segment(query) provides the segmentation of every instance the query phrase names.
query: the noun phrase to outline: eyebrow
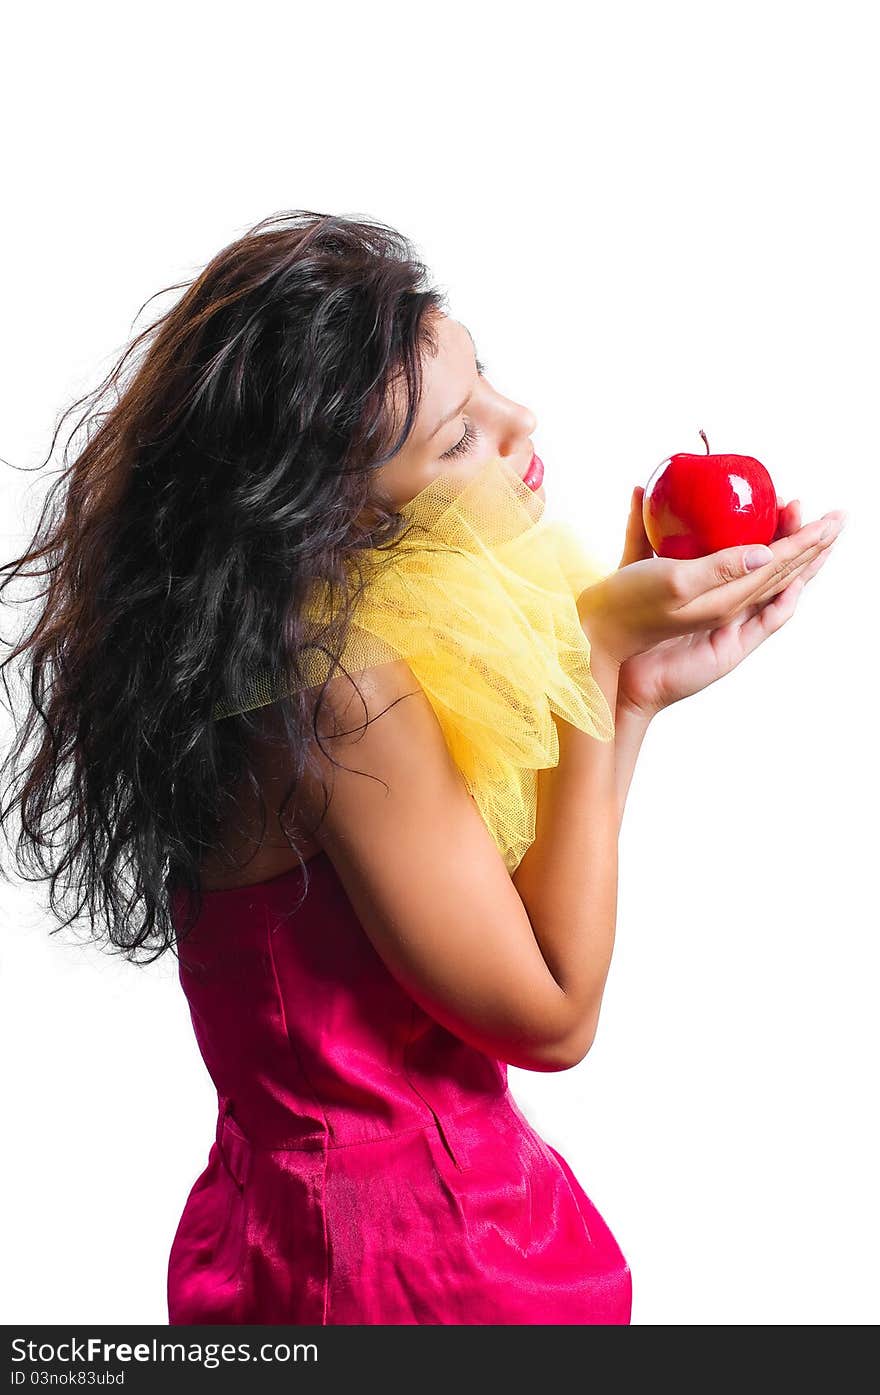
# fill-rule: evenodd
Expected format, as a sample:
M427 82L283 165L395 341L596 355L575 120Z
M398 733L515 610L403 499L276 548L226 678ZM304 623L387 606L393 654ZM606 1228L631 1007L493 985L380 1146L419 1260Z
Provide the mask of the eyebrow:
M470 393L459 406L441 419L441 420L426 439L428 442L450 421L459 415L470 399ZM466 326L462 325L468 334L474 350L475 358L477 358L477 350L472 335ZM478 370L480 369L479 359L477 362Z

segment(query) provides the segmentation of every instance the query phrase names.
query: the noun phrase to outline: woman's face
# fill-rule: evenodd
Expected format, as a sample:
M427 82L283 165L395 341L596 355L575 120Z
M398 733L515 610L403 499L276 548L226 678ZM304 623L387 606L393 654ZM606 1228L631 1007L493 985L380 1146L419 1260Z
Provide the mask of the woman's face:
M490 458L501 457L523 478L535 453L530 437L537 423L530 409L499 394L486 379L469 332L460 322L440 314L435 316L438 345L437 357L426 354L423 364L423 396L412 431L398 455L375 472L377 491L393 509L399 509L441 474L468 479ZM543 487L534 492L543 499Z

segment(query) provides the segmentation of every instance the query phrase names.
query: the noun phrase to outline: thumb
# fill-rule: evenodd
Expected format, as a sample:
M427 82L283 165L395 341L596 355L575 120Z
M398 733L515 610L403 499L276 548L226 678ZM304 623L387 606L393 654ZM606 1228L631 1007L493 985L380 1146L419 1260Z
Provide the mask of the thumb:
M754 545L745 549L740 560L741 572L747 572L754 571L774 561L774 554L768 545Z
M619 568L639 560L650 559L653 555L653 549L645 533L642 510L644 487L636 485L632 493L624 547Z
M723 549L687 564L693 597L715 587L735 581L753 573L774 560L776 556L767 545L752 545L745 547L740 545Z

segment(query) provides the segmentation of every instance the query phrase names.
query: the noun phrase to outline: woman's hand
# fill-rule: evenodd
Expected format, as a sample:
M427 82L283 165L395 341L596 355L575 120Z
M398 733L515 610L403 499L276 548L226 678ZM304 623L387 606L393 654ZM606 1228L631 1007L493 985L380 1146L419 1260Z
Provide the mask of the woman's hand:
M673 586L680 603L674 608L675 623L690 623L690 630L661 638L649 647L621 657L617 696L618 706L648 720L665 707L697 692L728 673L792 616L803 587L821 568L839 531L839 525L821 542L818 536L828 520L839 524L844 516L838 510L802 528L799 500L785 504L779 499L780 515L772 547L773 561L753 572L745 571L741 561L748 548L730 548L703 558L683 562L655 558L642 521L642 487L635 487L620 569L667 563L665 582ZM668 568L684 568L684 576L672 577Z
M662 643L703 631L714 631L773 598L826 549L841 518L838 511L776 539L770 547L733 546L700 558L683 560L653 556L640 517L640 489L634 490L624 560L618 569L583 591L576 602L586 636L619 664ZM754 552L768 559L751 571L746 565L747 556Z

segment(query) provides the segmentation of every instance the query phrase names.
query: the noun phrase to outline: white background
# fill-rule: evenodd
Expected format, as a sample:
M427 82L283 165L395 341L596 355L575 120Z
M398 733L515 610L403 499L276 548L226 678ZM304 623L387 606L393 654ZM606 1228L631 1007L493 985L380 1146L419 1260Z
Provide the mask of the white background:
M29 537L47 475L16 473L43 460L59 410L100 379L130 337L138 307L159 288L193 276L214 253L267 213L296 208L384 220L410 235L476 342L495 387L534 408L549 511L575 518L607 566L618 562L631 490L670 452L711 449L758 455L784 498L801 497L805 520L844 507L850 523L790 622L725 681L663 713L648 732L623 821L617 942L596 1044L578 1068L552 1076L510 1070L511 1087L531 1121L567 1158L615 1233L634 1271L633 1324L864 1324L878 1321L876 568L878 392L877 48L872 4L545 4L341 5L322 22L312 5L19 6L4 61L2 418L0 429L4 561ZM165 1264L180 1210L213 1140L215 1101L169 956L145 970L78 944L70 931L52 937L43 885L0 885L4 1094L2 1315L5 1322L165 1322ZM7 642L22 620L7 608L0 627Z

